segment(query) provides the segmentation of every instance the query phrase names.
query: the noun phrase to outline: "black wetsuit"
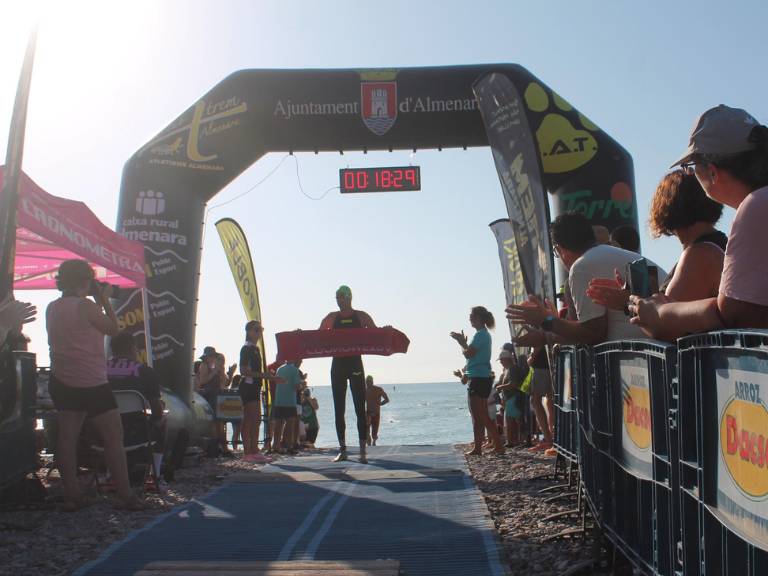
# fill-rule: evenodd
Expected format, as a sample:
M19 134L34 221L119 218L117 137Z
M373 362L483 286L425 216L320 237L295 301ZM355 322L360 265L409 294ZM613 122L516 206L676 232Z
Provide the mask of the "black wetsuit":
M361 355L349 357L333 357L331 369L331 378L337 436L341 450L346 449L345 434L346 427L345 417L347 381L349 381L356 414L359 438L361 442L367 441L367 426L365 400L365 374ZM358 328L363 327L356 312L349 317L343 318L340 313L336 315L332 329Z

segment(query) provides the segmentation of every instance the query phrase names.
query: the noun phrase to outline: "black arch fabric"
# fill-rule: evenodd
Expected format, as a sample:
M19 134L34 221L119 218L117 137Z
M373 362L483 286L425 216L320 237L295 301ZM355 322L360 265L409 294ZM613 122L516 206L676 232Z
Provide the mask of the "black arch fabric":
M183 398L189 399L204 206L211 197L267 152L418 149L488 146L488 141L472 85L492 71L507 77L514 87L538 155L540 178L545 189L555 195L557 210L580 210L594 222L612 229L621 224L637 225L632 162L628 152L522 66L503 64L470 66L363 70L243 70L224 79L133 155L124 168L117 225L122 234L146 244L150 321L156 369ZM119 315L140 319L142 307L138 293L121 304Z

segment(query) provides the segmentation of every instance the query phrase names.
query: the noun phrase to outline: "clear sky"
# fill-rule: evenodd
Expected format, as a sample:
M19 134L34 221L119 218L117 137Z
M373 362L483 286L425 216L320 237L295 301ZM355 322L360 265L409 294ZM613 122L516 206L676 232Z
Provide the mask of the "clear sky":
M37 3L43 8L29 111L24 170L50 193L85 201L106 224L114 227L122 165L137 149L227 75L242 68L367 68L512 62L525 66L621 143L634 157L641 224L646 222L649 201L658 180L684 148L696 115L719 103L746 108L763 123L768 123L766 58L768 6L765 2L551 2L412 0L364 1L108 0ZM206 224L196 346L213 345L233 359L240 347L244 314L212 223L225 215L237 219L246 231L253 252L269 351L276 331L315 327L334 306L334 290L341 282L352 286L355 306L370 313L376 322L401 328L412 340L409 355L366 359L367 370L383 383L446 381L462 362L457 345L447 336L451 330L470 330L467 314L472 305L486 305L499 320L493 343L498 347L509 335L503 318L504 296L495 240L486 224L507 214L489 149L441 152L298 155L299 174L306 194L316 196L337 183L339 167L417 163L422 167L422 192L346 197L333 190L322 200L310 200L299 191L294 160L285 161L274 175L241 199L210 211ZM0 151L3 156L32 2L3 0L3 31L0 40ZM210 208L248 190L281 161L281 155L263 157L209 203ZM643 251L668 270L680 254L677 240L651 240L643 229ZM41 320L27 330L41 365L48 363L44 324ZM313 385L328 384L328 361L305 362ZM44 308L56 292L17 293ZM729 229L733 211L728 208L721 227Z

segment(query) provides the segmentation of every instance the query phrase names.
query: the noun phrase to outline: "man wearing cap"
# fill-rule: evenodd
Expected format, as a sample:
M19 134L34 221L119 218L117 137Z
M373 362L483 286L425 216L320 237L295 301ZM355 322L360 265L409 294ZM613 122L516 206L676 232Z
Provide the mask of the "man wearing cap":
M672 302L661 294L647 299L630 296L629 312L637 315L632 321L653 337L671 341L683 335L724 328L768 328L768 261L765 256L765 248L768 243L768 170L768 128L742 109L720 105L708 110L698 118L690 137L688 149L673 166L679 165L693 170L703 189L713 200L737 209L730 233L717 297L689 302Z
M224 386L227 376L222 366L217 363L217 358L219 354L213 346L206 346L200 359L201 363L196 378L196 386L201 395L208 401L215 416L216 410L217 395ZM216 421L216 425L217 435L220 447L220 452L225 455L230 455L231 453L226 447L226 427L224 422Z
M200 359L201 363L196 378L196 388L200 393L211 405L215 409L213 402L215 402L215 393L218 389L218 383L219 375L216 369L216 358L218 353L214 347L210 346L206 346Z
M337 436L339 443L339 452L334 461L342 461L347 459L347 451L345 437L346 424L345 419L346 396L347 382L349 382L356 414L360 451L360 463L366 463L367 422L365 400L365 374L361 355L349 357L334 357L332 362L331 378ZM372 319L366 312L352 309L352 292L348 286L342 285L336 290L336 301L340 311L330 313L322 320L319 330L359 328L376 328Z

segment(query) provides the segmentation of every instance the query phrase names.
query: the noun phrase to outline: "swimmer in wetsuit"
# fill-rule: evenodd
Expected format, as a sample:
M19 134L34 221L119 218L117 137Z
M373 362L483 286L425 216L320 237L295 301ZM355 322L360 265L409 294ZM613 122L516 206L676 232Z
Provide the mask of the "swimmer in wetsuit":
M380 421L380 408L390 402L387 393L380 387L375 385L372 375L366 376L366 398L369 434L367 438L368 445L376 446Z
M339 443L339 452L334 461L342 461L347 459L345 435L346 426L345 415L347 382L349 382L355 409L360 449L360 463L366 463L367 423L365 400L365 374L361 355L349 357L334 357L332 362L331 377L336 429ZM376 328L374 322L367 313L352 308L352 295L350 287L342 286L336 291L336 300L340 311L329 313L323 320L320 326L320 330L356 328Z

